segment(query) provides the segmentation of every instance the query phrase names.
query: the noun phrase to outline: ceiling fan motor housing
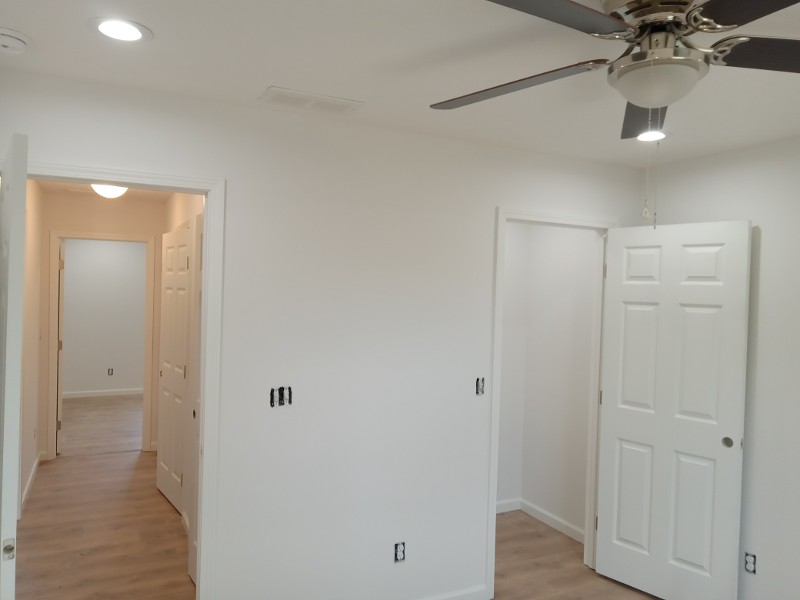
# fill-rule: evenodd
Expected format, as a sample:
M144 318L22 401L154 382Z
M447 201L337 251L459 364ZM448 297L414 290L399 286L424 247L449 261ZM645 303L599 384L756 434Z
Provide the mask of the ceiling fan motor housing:
M644 23L657 22L670 22L685 23L686 16L693 4L693 0L603 0L603 12L636 26Z

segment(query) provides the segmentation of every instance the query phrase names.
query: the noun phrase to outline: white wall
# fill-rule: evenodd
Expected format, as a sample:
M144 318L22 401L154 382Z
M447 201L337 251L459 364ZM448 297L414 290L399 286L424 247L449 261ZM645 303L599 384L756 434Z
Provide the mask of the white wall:
M600 310L599 300L603 242L597 231L589 229L514 222L507 224L505 291L503 323L504 340L498 500L519 482L519 502L522 509L576 539L583 540L586 490L586 463L589 403L595 401L597 363L593 350L594 334ZM504 480L516 467L520 472ZM511 506L512 502L503 502L500 507Z
M205 199L202 195L182 193L175 193L170 196L165 208L166 218L165 232L174 231L177 227L191 218L203 212Z
M214 571L204 575L218 583L218 597L319 600L486 599L486 536L489 505L489 396L475 397L474 378L490 375L495 206L635 221L636 175L634 170L451 141L423 135L360 127L347 121L272 111L262 106L229 105L6 71L0 106L0 140L16 130L30 135L31 160L203 177L224 177L227 181L221 400L217 548ZM268 408L268 389L292 384L295 404L278 410ZM393 543L408 543L408 558L401 566L392 563ZM123 143L110 143L106 133L111 127L125 134Z
M797 542L800 537L800 517L797 509L800 496L800 468L796 465L800 452L800 397L797 373L800 366L800 283L798 265L800 254L800 199L800 138L784 142L661 167L659 177L659 219L664 223L728 220L750 220L754 227L751 282L750 321L745 439L741 550L756 553L758 560L758 575L740 574L740 600L796 600L800 588L800 570L796 568Z
M64 277L63 373L62 386L64 398L139 394L143 393L144 341L146 286L146 244L137 242L73 239L64 241L65 260ZM113 376L106 373L109 368L113 368Z
M40 353L41 325L41 308L40 293L42 274L40 267L43 234L42 225L42 190L36 182L29 181L27 185L25 246L25 271L22 392L21 413L20 448L21 457L20 474L23 502L29 490L40 458L40 432L44 433L46 429L40 431L40 401L44 392L40 386L39 374L42 362Z

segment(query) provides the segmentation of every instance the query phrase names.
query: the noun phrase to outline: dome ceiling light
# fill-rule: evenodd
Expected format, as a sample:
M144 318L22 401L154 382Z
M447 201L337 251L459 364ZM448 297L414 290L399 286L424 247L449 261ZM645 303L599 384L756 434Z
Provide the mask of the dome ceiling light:
M91 184L92 189L99 195L108 199L115 199L120 197L127 192L128 188L120 186L104 184Z

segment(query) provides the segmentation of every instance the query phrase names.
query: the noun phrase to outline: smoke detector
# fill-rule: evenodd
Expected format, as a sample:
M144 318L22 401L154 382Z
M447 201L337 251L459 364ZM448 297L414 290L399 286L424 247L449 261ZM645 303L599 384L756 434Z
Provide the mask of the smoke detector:
M30 42L30 38L21 32L5 28L0 28L0 53L18 55L24 52Z

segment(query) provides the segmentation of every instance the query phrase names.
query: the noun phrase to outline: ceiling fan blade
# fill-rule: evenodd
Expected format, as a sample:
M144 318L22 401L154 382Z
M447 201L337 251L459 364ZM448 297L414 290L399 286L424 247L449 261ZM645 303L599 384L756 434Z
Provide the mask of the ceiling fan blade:
M756 69L800 73L800 40L768 37L757 37L748 36L726 38L711 46L715 51L712 63L720 65Z
M489 1L587 33L605 35L627 31L633 28L621 20L573 1L569 0L489 0Z
M598 69L609 64L607 59L594 59L532 76L496 86L431 105L432 109L452 109L461 107L500 96L517 91L577 74Z
M741 26L788 7L797 4L800 0L710 0L697 9L701 16L712 20L720 26Z
M621 139L628 139L635 138L642 133L653 130L661 130L664 125L666 115L667 107L650 109L641 107L628 103L626 109L622 130Z

